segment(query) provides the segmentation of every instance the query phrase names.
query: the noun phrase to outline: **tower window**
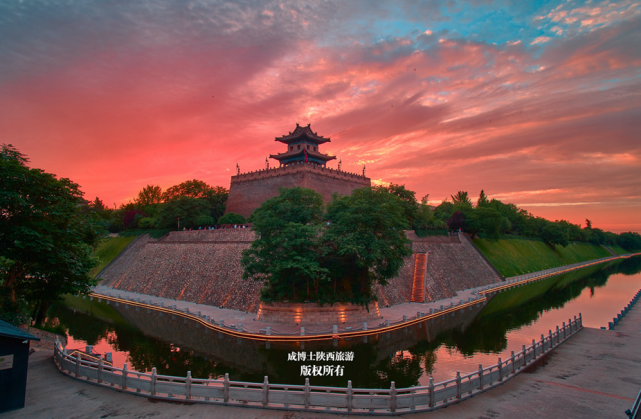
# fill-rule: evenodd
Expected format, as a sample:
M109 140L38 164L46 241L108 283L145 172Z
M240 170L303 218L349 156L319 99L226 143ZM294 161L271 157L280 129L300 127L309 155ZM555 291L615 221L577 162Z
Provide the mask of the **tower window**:
M298 145L297 147L298 151L300 149L300 145Z

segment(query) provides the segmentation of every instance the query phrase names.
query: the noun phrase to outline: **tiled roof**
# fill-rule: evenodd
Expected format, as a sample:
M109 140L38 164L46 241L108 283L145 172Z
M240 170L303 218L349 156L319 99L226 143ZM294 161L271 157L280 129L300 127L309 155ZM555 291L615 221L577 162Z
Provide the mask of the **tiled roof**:
M302 137L306 137L313 142L319 144L331 141L329 140L331 139L320 136L316 133L311 130L311 123L306 126L301 126L298 124L296 124L296 129L288 134L280 137L276 137L274 141L281 141L279 142L289 143L299 139Z
M36 340L41 340L25 331L10 324L1 320L0 321L0 337L8 337L17 339Z
M279 160L291 157L302 156L305 150L306 149L300 149L302 150L289 151L285 153L281 153L274 155L270 155L270 157ZM327 161L332 160L336 158L335 156L330 156L326 154L316 152L311 150L307 150L308 156L313 157Z

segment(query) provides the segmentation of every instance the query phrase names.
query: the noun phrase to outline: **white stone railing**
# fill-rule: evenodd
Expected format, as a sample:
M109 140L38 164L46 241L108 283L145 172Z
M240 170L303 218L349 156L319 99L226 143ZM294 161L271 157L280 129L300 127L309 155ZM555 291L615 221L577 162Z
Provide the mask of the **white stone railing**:
M101 359L97 362L84 360L78 351L74 358L57 340L54 351L54 359L57 367L62 373L90 383L160 400L172 400L271 409L280 409L385 415L398 415L412 412L429 411L455 403L497 386L521 372L526 367L582 329L582 319L580 315L547 336L541 335L541 339L522 349L505 360L498 359L498 363L488 367L479 366L479 370L462 376L458 371L455 378L437 383L430 377L430 385L397 389L392 381L390 389L365 389L353 388L350 380L346 388L317 386L311 386L307 377L304 385L270 384L266 375L263 383L230 381L227 373L223 379L201 379L191 377L191 371L184 377L159 375L154 367L151 374L128 370L126 363L122 369L107 365Z

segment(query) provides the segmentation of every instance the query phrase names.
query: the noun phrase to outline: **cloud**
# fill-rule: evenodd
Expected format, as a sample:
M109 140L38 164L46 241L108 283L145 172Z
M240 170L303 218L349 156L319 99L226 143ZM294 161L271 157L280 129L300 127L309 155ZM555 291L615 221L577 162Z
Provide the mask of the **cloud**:
M91 198L99 196L109 203L126 202L148 183L167 187L193 177L226 187L237 162L243 172L262 168L266 156L283 150L273 138L293 130L295 123L311 123L315 132L333 138L322 150L342 158L344 170L359 172L365 162L368 175L380 182L404 183L419 195L439 200L458 190L479 191L531 207L533 212L577 222L587 217L598 223L616 217L641 225L639 187L641 112L641 51L638 46L641 25L634 2L600 6L600 10L566 3L535 15L519 11L514 18L522 20L523 35L497 42L482 24L478 33L466 35L463 20L492 6L430 3L420 7L409 1L392 7L387 2L263 2L259 8L251 2L164 2L130 3L117 8L101 3L44 2L41 6L0 5L0 99L0 128L7 140L29 155L34 165L77 181Z

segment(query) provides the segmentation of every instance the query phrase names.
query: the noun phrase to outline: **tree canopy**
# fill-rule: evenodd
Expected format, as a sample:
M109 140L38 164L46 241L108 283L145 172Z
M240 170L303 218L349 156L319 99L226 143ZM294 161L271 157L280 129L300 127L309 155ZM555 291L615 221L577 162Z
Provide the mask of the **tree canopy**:
M333 302L340 301L366 304L373 299L372 285L376 282L384 285L388 279L396 275L403 263L403 258L411 253L408 240L403 231L408 225L401 199L383 188L369 188L357 189L348 196L335 195L324 214L322 196L312 190L300 188L281 189L279 195L267 201L252 214L253 227L261 236L243 254L244 277L264 281L262 299L275 300Z
M41 321L51 303L64 294L86 292L94 282L87 272L97 263L91 250L105 233L98 217L82 210L86 203L77 184L65 178L57 179L55 175L36 169L29 168L27 158L10 145L1 145L0 150L0 236L0 285L3 289L2 294L8 299L2 304L17 309L22 302L30 305L37 323Z

